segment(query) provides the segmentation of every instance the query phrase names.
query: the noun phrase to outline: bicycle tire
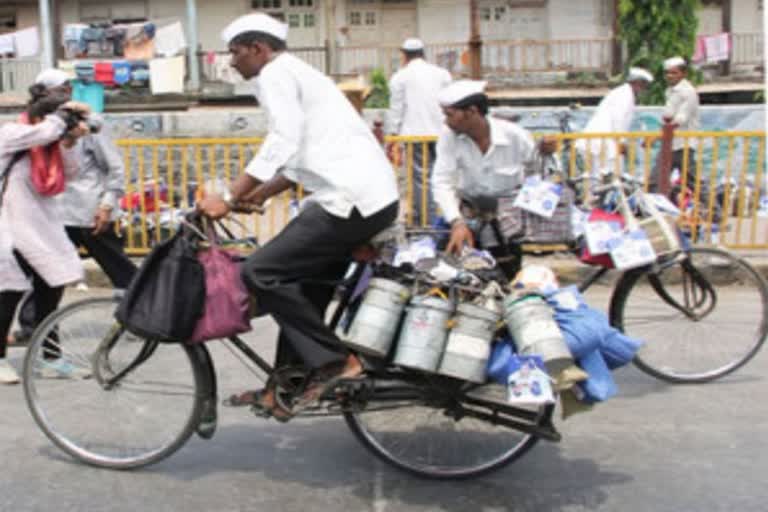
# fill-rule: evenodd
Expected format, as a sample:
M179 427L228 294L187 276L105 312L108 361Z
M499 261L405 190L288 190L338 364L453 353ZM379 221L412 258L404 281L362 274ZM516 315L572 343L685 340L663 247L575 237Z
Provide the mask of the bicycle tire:
M670 383L704 383L724 377L742 367L758 353L768 335L768 284L748 262L720 249L695 247L679 257L659 266L660 270L656 271L653 267L626 272L618 282L611 299L610 314L611 324L626 334L646 342L632 361L639 369L647 374ZM672 299L699 296L696 300L700 302L695 314L701 318L687 316L664 300L664 292ZM704 277L701 285L697 284L698 275ZM662 294L653 288L661 284ZM710 290L702 283L709 283ZM748 332L741 334L740 328Z
M119 302L117 298L91 298L70 304L49 315L34 332L24 361L23 379L26 402L37 425L56 446L75 459L92 466L114 469L134 469L158 462L180 449L198 427L203 409L202 393L204 374L192 347L179 344L159 344L155 353L110 391L100 383L99 375L108 371L116 373L127 366L144 342L120 329L114 348L103 358L99 359L99 347L110 328L114 328L113 312ZM60 354L58 361L70 364L75 369L72 374L60 376L53 381L44 371L51 360L46 355L53 345ZM53 344L45 345L45 339L57 341Z
M435 461L418 461L418 455L406 450L407 453L396 453L381 434L373 431L368 425L365 416L370 413L363 411L344 411L344 418L351 431L364 447L381 460L392 466L418 477L434 480L460 480L478 477L505 467L521 457L534 447L539 440L537 436L514 431L505 427L495 427L479 420L473 420L493 429L497 439L492 439L479 432L468 432L466 436L458 437L449 442L456 444L466 455L477 454L479 449L487 449L491 441L504 442L497 437L503 436L512 439L511 435L520 436L512 446L504 449L502 453L486 461L464 465L442 466ZM415 436L420 430L425 434L419 439L413 439L408 442L409 446L430 451L434 441L468 419L457 420L445 416L440 409L425 406L413 405L410 409L416 408L431 413L430 419L440 415L444 418L444 431L438 431L434 425L426 422L412 426L410 432L402 432L407 436ZM408 422L403 419L403 412L409 408L403 407L378 413L387 417L390 424L401 430ZM550 423L554 410L554 405L539 406L539 424ZM501 386L497 386L503 395L504 391ZM477 438L473 445L473 438Z

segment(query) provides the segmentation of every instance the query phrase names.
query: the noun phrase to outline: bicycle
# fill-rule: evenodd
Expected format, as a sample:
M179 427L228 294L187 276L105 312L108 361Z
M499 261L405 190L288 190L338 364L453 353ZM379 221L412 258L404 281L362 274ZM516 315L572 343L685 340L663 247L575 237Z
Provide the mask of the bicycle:
M677 227L661 214L642 189L640 180L624 176L596 188L601 200L606 200L606 194L613 194L618 208L625 220L634 221L634 211L643 210L657 223L667 222L667 232L674 231L681 237L680 245L658 255L655 262L622 273L613 290L609 304L610 324L628 335L646 341L632 362L642 371L652 376L671 383L700 383L715 380L731 373L743 366L756 355L768 336L768 285L762 276L746 261L718 248L691 246L682 238ZM603 265L577 286L581 292L585 291L607 273L610 267Z
M85 464L112 469L133 469L157 462L177 451L195 433L208 440L216 432L218 398L216 373L213 359L206 345L172 344L133 336L112 320L118 298L92 298L71 304L51 314L34 332L23 366L25 398L35 421L48 438L66 453ZM364 380L342 382L322 398L321 404L294 417L342 416L357 439L375 455L394 466L419 476L438 479L453 479L474 477L508 465L531 449L539 439L559 441L561 437L552 424L554 405L514 406L506 402L503 387L494 384L478 385L436 374L410 370L361 354L367 369ZM277 388L279 402L288 405L302 393L307 374L299 368L273 368L239 336L231 336L224 342L262 371ZM357 261L351 274L339 285L340 298L329 324L334 330L351 306L356 288L377 264L370 261ZM43 372L57 354L79 370L54 381L44 377ZM399 276L411 282L430 283L424 275L403 273ZM64 412L77 407L77 419ZM470 291L471 285L451 285ZM256 407L251 409L258 417L261 413Z

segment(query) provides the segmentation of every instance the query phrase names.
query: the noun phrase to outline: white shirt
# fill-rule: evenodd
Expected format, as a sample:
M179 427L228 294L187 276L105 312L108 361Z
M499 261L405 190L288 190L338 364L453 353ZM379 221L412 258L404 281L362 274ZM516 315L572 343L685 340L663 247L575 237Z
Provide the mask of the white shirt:
M392 134L416 136L435 136L441 132L443 120L443 114L437 99L437 93L451 82L452 78L447 70L427 62L420 57L412 60L403 68L394 73L389 82L390 96L390 108L387 115L387 132Z
M662 115L665 117L671 117L673 123L679 125L675 130L682 131L695 131L699 129L699 98L695 88L687 79L682 79L679 83L672 87L668 87L665 92L666 103ZM684 148L684 140L677 136L673 141L673 150L679 150Z
M601 101L583 130L584 133L609 133L628 132L634 115L635 107L635 96L630 84L626 83L611 90ZM576 145L579 149L584 150L589 147L592 153L598 154L602 153L602 139L579 139ZM611 140L605 146L606 158L615 158L618 154L617 140Z
M125 183L125 172L121 155L114 143L106 126L102 126L100 132L83 137L78 140L75 147L79 169L75 177L67 181L65 191L56 197L59 206L60 218L66 226L89 227L94 225L94 216L101 207L111 207L111 221L119 215L119 199L124 195Z
M281 170L287 178L300 184L313 193L310 199L320 204L327 212L340 217L348 217L355 206L364 217L370 216L399 199L394 172L381 147L364 121L343 94L329 78L293 55L281 53L264 67L255 81L256 97L268 116L268 134L257 154L246 168L247 174L266 182Z
M435 201L442 211L447 221L451 222L460 216L459 201L459 192L471 196L483 195L498 197L509 195L514 188L522 184L526 166L533 160L535 153L535 145L531 134L516 124L510 122L487 116L490 127L491 143L486 153L482 154L475 141L465 134L457 134L446 126L437 140L437 156L432 178L432 188Z

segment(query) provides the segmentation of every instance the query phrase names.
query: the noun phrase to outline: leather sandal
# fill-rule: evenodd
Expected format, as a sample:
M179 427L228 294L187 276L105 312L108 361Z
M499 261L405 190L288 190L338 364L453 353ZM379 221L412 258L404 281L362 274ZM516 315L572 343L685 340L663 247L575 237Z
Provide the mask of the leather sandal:
M294 413L301 411L319 402L323 396L340 382L345 381L358 380L364 377L365 370L360 361L357 362L360 366L359 371L350 372L343 367L339 369L338 365L334 365L330 368L326 369L320 369L310 382L302 395L295 403L293 409Z
M278 421L283 423L287 422L293 417L293 413L285 409L281 406L273 399L273 403L267 403L265 399L270 389L263 389L259 390L251 390L238 394L231 395L228 399L224 400L223 405L231 407L240 407L249 406L253 408L255 413L265 418L273 418Z

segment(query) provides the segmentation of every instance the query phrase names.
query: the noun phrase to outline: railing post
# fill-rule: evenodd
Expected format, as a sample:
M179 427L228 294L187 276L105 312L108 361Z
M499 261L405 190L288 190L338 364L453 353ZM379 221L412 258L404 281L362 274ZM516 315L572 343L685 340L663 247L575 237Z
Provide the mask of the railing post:
M470 68L471 78L476 79L480 79L482 75L481 50L482 46L482 39L479 32L479 25L477 9L477 0L470 0L470 31L469 46Z
M622 70L622 45L619 36L620 27L619 24L619 0L613 0L613 12L614 16L613 23L613 33L611 43L611 50L612 58L611 73L614 75L620 74Z
M662 137L661 148L659 157L658 180L658 189L661 194L668 195L670 191L670 179L672 160L672 145L674 137L674 130L676 125L669 120L665 120L662 129Z

